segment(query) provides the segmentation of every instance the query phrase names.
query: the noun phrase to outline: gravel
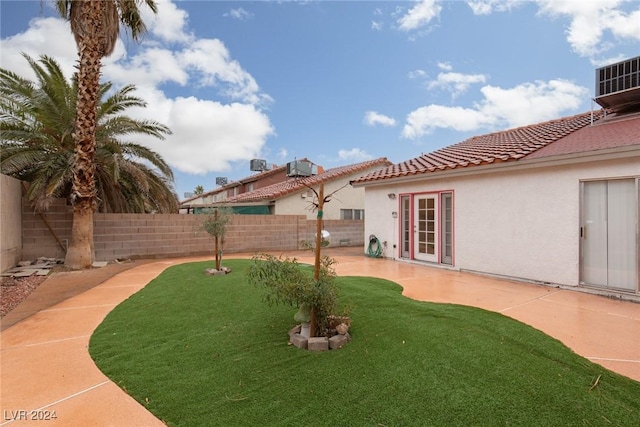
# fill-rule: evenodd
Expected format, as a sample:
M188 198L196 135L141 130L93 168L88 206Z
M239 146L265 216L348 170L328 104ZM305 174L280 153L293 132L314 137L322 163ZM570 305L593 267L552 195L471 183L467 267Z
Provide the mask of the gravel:
M0 289L0 318L2 318L23 301L48 277L32 275L27 277L18 278L8 277L2 277Z

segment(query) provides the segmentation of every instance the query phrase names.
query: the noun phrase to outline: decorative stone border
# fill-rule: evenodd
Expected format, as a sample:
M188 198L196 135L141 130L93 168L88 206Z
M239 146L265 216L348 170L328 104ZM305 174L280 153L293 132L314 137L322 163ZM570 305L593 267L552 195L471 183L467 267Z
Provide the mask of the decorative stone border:
M210 275L225 275L231 273L231 269L227 267L221 267L220 271L214 268L209 268L205 270L205 274Z
M297 325L289 331L289 345L293 345L298 348L305 349L312 351L324 351L338 349L342 348L352 339L348 331L348 327L342 329L343 333L336 332L336 334L330 337L306 337L301 334L302 325Z

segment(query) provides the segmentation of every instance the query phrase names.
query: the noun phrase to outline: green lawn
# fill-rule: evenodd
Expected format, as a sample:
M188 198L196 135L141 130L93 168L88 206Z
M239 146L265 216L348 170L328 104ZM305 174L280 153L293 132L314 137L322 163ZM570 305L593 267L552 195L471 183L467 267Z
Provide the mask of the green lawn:
M90 352L100 369L159 418L172 426L479 426L510 425L533 426L640 426L640 383L611 372L579 356L554 339L530 327L499 314L463 306L417 302L402 296L399 284L369 277L339 277L340 301L351 306L353 340L343 349L315 354L287 345L287 332L293 325L294 308L282 306L270 307L262 302L262 290L247 284L245 273L250 260L225 260L234 272L225 276L205 276L204 271L212 262L173 266L110 313L91 338Z

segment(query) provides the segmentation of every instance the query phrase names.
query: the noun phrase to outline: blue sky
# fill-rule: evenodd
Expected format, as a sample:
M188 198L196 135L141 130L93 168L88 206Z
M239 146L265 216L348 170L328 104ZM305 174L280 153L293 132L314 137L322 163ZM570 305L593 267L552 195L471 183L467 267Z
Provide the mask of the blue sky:
M249 159L259 158L278 165L305 156L325 169L385 156L395 164L476 135L557 118L591 110L596 67L640 55L640 2L619 0L457 1L158 1L159 15L144 14L149 31L140 44L123 36L112 56L104 60L103 77L117 85L136 84L137 94L148 102L147 109L129 111L129 115L158 121L172 128L173 134L165 140L137 140L163 155L176 175L176 190L180 198L200 184L207 190L215 189L215 177L227 177L230 181L250 176ZM76 48L67 23L56 17L50 1L1 1L0 6L1 66L31 78L30 71L20 52L36 57L45 54L55 57L70 76L76 60Z

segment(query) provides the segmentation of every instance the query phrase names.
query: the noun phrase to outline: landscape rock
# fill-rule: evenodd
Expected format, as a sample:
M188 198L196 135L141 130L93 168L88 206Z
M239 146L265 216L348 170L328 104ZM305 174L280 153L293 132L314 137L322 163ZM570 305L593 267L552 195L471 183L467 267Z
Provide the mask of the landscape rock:
M297 325L290 330L288 334L289 336L290 337L295 334L299 334L301 330L302 325Z
M346 345L349 340L346 334L340 334L334 336L329 339L329 345L330 349L339 349Z
M312 337L308 339L307 347L309 351L325 351L329 350L329 339L325 337Z
M347 334L349 329L349 327L348 325L344 323L340 323L340 324L336 326L336 330L338 334L343 335Z
M219 270L218 270L214 268L209 268L205 270L205 274L210 275L223 275L227 274L231 272L231 269L227 267L223 267Z
M291 335L290 340L292 344L298 348L305 349L308 347L308 342L307 338L306 338L301 335L297 333Z

